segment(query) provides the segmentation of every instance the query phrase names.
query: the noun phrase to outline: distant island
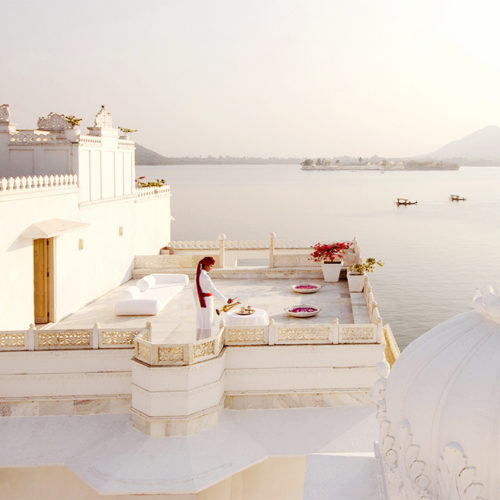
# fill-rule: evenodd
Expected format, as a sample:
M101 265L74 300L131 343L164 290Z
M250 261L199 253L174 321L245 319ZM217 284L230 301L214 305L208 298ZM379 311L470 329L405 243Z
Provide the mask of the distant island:
M320 158L315 162L311 159L306 159L300 163L302 170L327 170L331 171L352 170L360 170L364 171L369 170L390 171L401 170L459 170L459 164L443 161L426 161L404 160L372 159L366 160L359 158L357 162L350 161L342 162L337 159L333 163L330 159Z
M431 153L411 157L389 158L375 155L367 158L348 156L336 156L329 158L319 158L315 160L293 157L270 157L266 158L258 157L212 156L202 157L169 157L156 152L136 143L136 165L196 165L203 164L230 165L235 164L258 165L284 164L297 165L309 160L313 166L308 162L306 170L356 169L365 170L442 170L458 169L459 165L466 166L500 166L500 128L496 126L487 126L460 139L449 143Z

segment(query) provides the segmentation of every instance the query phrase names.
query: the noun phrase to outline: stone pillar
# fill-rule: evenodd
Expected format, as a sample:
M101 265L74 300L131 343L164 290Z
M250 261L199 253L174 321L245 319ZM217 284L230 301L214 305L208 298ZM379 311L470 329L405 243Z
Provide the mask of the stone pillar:
M223 233L219 235L219 267L224 269L225 265L225 245L226 235Z
M269 255L269 267L272 268L274 267L274 256L276 237L276 232L271 232L270 235Z

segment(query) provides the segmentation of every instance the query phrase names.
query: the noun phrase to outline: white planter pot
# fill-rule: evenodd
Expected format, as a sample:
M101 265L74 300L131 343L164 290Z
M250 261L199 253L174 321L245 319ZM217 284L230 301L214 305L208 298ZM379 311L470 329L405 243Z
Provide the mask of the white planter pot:
M78 142L78 140L81 134L81 132L80 128L69 128L71 129L66 129L64 132L66 139L72 143Z
M350 293L351 292L362 292L364 287L366 276L365 274L356 274L349 271L347 274L348 284Z
M336 282L339 280L339 276L342 268L343 263L344 262L340 261L338 262L326 263L322 263L322 269L324 277L324 282Z

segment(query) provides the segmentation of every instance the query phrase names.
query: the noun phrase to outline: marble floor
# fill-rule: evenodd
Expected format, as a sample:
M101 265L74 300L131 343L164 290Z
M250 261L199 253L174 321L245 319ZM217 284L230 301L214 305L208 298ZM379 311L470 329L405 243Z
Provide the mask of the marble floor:
M307 282L323 285L321 291L313 294L299 294L292 291L292 285L304 282L304 280L272 279L241 279L218 278L213 280L218 289L227 297L238 297L243 304L266 310L270 318L280 323L297 323L304 324L332 323L336 317L342 323L365 322L367 318L366 306L358 304L363 294L356 294L355 307L356 319L353 315L353 307L346 280L341 280L336 283L326 283L322 280L308 278ZM182 291L156 316L114 316L113 306L123 288L135 284L136 280L131 280L50 327L53 328L87 328L97 322L101 328L142 328L148 320L152 323L153 342L164 343L183 343L196 341L196 316L191 279L189 286ZM287 316L283 309L297 304L311 304L321 308L321 312L315 317L298 319Z
M57 464L66 466L102 495L175 493L184 494L201 491L269 457L276 456L307 456L307 463L304 492L306 500L356 500L377 498L374 471L373 445L378 433L374 406L353 407L285 409L275 410L223 410L219 425L194 435L155 438L144 435L133 427L128 415L61 416L43 417L5 417L0 419L0 467L43 466ZM356 491L360 494L346 495L346 491ZM366 481L360 490L360 481Z

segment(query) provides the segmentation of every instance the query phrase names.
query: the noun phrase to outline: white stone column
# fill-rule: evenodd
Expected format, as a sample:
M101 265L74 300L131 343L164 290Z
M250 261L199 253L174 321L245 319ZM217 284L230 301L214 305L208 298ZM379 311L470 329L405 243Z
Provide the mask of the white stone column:
M225 245L226 235L223 233L219 235L219 267L224 269L225 265Z
M271 232L270 235L269 255L269 267L272 268L274 267L274 256L276 237L276 232Z

